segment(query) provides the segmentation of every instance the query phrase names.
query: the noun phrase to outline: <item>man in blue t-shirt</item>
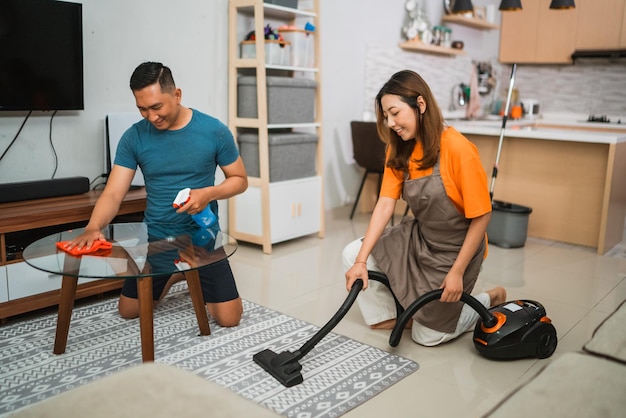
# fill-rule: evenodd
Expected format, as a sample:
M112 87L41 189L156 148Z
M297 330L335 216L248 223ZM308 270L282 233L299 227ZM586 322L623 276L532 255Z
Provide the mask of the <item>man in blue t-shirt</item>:
M100 232L116 215L138 167L142 170L146 186L147 200L145 222L149 224L168 223L195 225L190 215L199 214L208 204L213 213L217 214L217 200L229 198L245 191L247 187L246 171L232 135L225 125L213 117L181 105L182 90L176 87L170 69L161 63L144 62L135 69L129 82L138 108L144 119L130 127L121 138L106 186L96 204L84 233L71 242L70 247L90 247L95 240L106 238ZM243 308L229 263L227 259L199 269L205 304L212 317L222 326L236 326L240 320ZM126 279L119 302L119 312L123 318L137 318L139 311L136 279ZM170 276L153 277L153 294L155 300L161 300L172 284L184 278L180 273ZM189 201L177 210L173 210L172 203L182 188L191 188ZM218 165L223 172L226 180L215 186L215 174Z

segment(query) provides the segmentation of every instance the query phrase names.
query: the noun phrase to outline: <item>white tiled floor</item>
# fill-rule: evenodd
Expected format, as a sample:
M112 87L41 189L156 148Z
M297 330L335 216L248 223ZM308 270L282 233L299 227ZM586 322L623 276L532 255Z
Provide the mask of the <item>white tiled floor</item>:
M389 331L372 331L362 322L357 303L333 331L362 342L414 360L420 365L419 370L359 407L349 412L346 417L382 417L391 414L396 417L422 416L429 417L479 417L517 386L531 377L541 368L567 351L580 350L600 322L626 298L626 259L596 255L593 249L528 238L525 247L517 249L503 249L492 245L474 293L499 285L506 287L509 299L523 298L537 300L544 305L558 332L559 343L554 356L545 360L529 359L510 361L493 361L481 357L472 345L471 332L450 343L438 347L426 348L413 343L406 331L398 347L393 348L388 345ZM349 220L350 207L343 207L326 213L326 238L311 236L275 245L271 255L262 254L261 247L242 243L231 259L240 292L244 298L320 326L326 323L341 305L347 295L341 261L341 251L346 244L364 234L369 218L369 214L356 214L353 220ZM306 356L302 364L306 369Z

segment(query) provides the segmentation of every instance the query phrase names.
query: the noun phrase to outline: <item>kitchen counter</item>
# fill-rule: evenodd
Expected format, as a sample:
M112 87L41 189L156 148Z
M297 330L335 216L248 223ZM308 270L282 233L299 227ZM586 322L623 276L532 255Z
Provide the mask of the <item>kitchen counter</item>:
M572 116L568 117L558 116L551 116L538 119L531 119L507 120L505 131L505 137L518 137L548 140L600 143L608 144L626 142L626 117L614 117L610 120L619 120L623 123L608 123L586 122L587 116ZM462 133L466 134L489 135L495 135L499 137L502 123L502 117L490 115L479 119L471 120L455 117L446 119L447 124L454 127Z
M567 117L552 116L534 120L507 120L494 190L494 199L519 204L534 209L529 217L528 236L553 240L596 248L598 254L603 254L622 241L626 214L626 118L621 118L624 124L611 124L583 122L588 116L571 116ZM495 161L502 123L501 118L488 118L477 120L467 120L448 118L447 123L461 132L477 145L484 166L491 183L493 167Z

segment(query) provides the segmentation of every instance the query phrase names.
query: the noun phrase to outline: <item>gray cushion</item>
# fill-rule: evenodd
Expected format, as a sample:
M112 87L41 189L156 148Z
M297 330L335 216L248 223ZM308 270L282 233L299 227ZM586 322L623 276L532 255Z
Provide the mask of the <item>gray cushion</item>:
M166 418L177 417L276 417L274 413L265 408L239 396L230 390L174 366L155 363L143 363L101 379L79 387L20 410L11 416L16 418L53 417L82 417L99 418L134 417Z
M626 364L626 300L616 310L616 311L603 321L603 322L594 332L592 339L584 345L584 350L590 353L606 357Z
M553 361L534 378L519 388L485 416L508 418L522 417L526 418L537 416L554 418L565 417L587 417L591 418L606 417L623 417L626 410L626 366L606 359L581 353L570 352Z

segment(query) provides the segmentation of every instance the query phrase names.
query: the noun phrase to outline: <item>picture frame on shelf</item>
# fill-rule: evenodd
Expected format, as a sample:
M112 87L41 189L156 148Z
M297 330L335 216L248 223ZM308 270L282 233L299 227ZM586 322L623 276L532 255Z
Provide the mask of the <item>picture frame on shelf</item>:
M475 19L484 20L486 21L487 10L485 6L475 6L473 10L473 16Z

